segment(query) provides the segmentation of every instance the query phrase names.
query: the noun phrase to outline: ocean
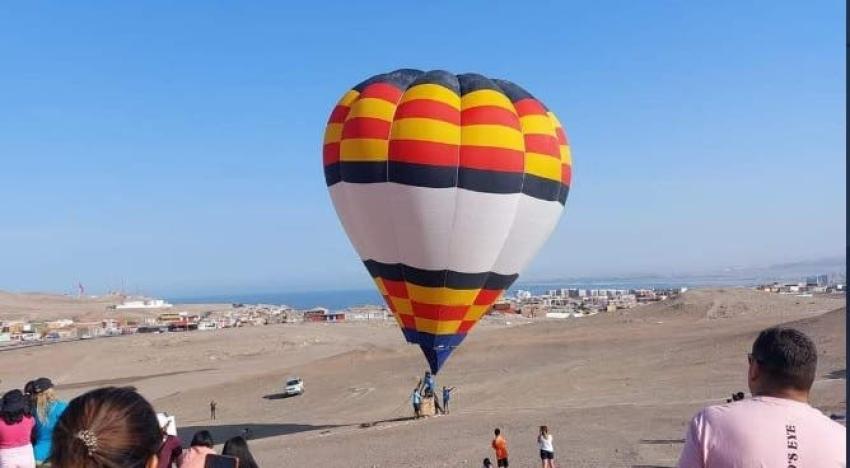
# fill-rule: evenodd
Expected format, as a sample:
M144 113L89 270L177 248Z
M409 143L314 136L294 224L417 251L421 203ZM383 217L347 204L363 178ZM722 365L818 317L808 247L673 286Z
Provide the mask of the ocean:
M381 305L385 302L375 289L352 289L346 290L312 291L272 293L243 293L203 295L184 297L168 297L169 302L176 304L205 303L230 303L286 305L300 309L323 307L333 310L340 310L348 307L368 304ZM667 277L655 277L647 276L636 278L632 277L587 279L570 279L542 282L520 282L509 288L508 295L514 295L517 290L528 290L535 294L540 294L553 289L568 288L591 289L635 289L652 288L661 289L686 287L690 288L709 287L743 287L758 284L762 279L756 277L742 278L715 277L711 276L689 277L678 279Z
M176 304L209 303L230 303L286 305L299 309L305 309L315 307L324 307L331 310L338 310L353 306L371 304L383 304L384 302L377 290L356 289L350 290L314 291L271 293L245 293L223 294L168 298L169 302Z

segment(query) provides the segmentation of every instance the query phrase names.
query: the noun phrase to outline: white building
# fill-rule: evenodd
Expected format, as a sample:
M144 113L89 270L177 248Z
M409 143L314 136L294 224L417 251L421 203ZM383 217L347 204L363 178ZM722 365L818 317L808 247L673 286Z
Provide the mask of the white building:
M69 319L61 319L53 321L47 322L47 328L52 329L66 328L74 324L74 321Z
M352 307L346 310L346 319L349 320L361 321L378 320L387 320L389 317L389 312L386 308L377 306L364 306L360 307Z
M196 328L200 331L208 331L217 329L218 327L217 323L215 321L207 320L203 320L199 322L198 323L198 328Z
M173 305L164 301L160 299L151 299L149 300L144 300L126 301L123 303L115 306L116 309L155 309L172 308Z

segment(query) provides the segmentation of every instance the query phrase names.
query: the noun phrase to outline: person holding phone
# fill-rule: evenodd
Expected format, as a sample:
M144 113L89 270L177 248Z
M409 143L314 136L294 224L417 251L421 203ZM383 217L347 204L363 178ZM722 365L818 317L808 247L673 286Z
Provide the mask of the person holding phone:
M540 426L540 431L537 440L540 453L541 463L542 468L554 468L554 457L553 438L549 431L547 426Z
M193 437L189 448L184 450L178 462L179 468L204 468L206 459L208 455L215 455L213 438L210 432L206 430L202 430L195 433Z
M240 436L237 436L230 439L225 443L222 451L222 455L229 456L236 458L238 461L237 467L240 468L260 468L259 467L252 454L244 437Z

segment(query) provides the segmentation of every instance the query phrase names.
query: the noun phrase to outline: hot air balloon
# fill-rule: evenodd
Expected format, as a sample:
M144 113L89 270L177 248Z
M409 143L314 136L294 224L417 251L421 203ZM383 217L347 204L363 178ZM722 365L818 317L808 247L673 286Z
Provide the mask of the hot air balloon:
M419 345L435 375L483 315L519 275L552 232L563 211L571 181L571 160L568 139L558 119L537 99L516 84L475 74L455 75L442 70L428 71L402 69L371 77L346 92L331 112L324 136L323 161L326 182L341 223L409 343Z

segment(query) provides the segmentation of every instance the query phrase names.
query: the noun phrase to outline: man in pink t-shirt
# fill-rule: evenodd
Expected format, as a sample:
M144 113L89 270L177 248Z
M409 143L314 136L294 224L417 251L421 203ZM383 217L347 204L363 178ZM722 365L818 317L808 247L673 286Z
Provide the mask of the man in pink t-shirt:
M707 407L698 413L690 423L684 448L678 463L679 468L747 468L751 467L784 468L826 468L846 466L845 427L833 421L808 404L809 392L814 381L817 361L817 351L811 340L802 332L789 328L776 327L763 330L754 343L749 358L748 384L753 398L726 404Z

